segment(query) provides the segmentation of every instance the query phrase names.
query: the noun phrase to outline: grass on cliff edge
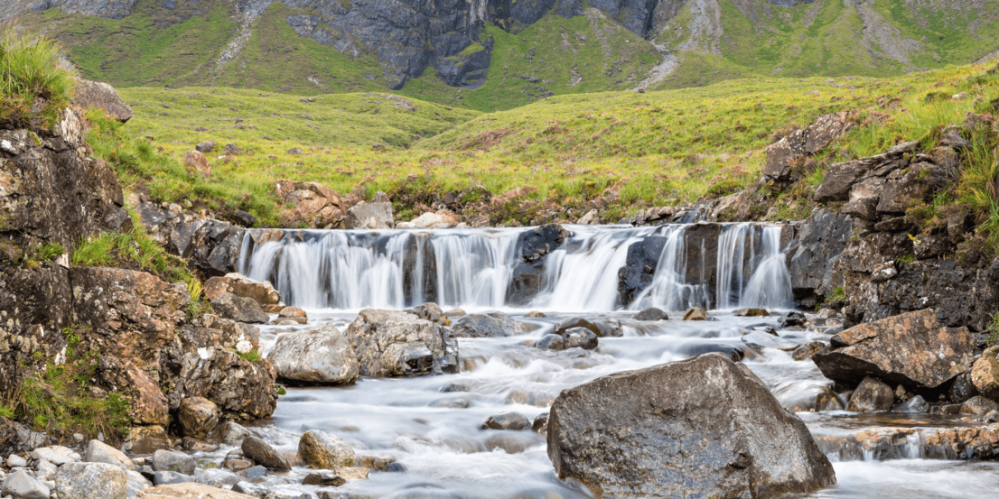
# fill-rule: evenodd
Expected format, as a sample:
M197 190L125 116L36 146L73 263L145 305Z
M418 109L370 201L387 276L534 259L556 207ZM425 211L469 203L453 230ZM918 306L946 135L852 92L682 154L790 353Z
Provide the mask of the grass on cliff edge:
M18 127L41 125L53 126L59 115L71 100L75 85L75 71L65 65L61 60L60 48L57 44L45 38L29 39L5 25L0 24L0 124L6 123Z
M272 188L277 179L318 181L344 194L361 188L369 197L380 190L390 194L417 191L442 194L481 184L494 194L508 193L511 200L533 202L539 210L556 210L571 220L582 215L597 198L614 199L604 218L613 221L645 206L674 205L751 186L759 179L765 148L781 130L810 124L819 114L858 109L867 122L823 156L826 162L877 153L899 141L922 137L933 125L962 123L966 114L999 90L984 66L962 66L886 79L864 78L755 79L733 80L705 87L643 93L617 92L552 97L517 109L485 114L453 109L409 99L418 112L401 111L385 94L355 94L320 97L315 104L301 104L296 96L216 89L121 89L122 96L135 106L136 117L126 126L100 124L94 148L116 166L126 188L146 192L154 199L229 212L239 208L255 214L263 225L276 226L281 205ZM245 152L236 157L210 156L213 172L207 179L189 175L179 161L198 141L233 142ZM427 110L430 125L404 141L388 142L385 135L417 129L420 110ZM532 215L511 211L509 219L493 223L529 224ZM948 96L966 91L966 100L926 99L929 94ZM352 120L317 118L321 109ZM420 214L399 205L402 219ZM933 117L929 129L917 118L925 115ZM299 146L301 155L287 152Z

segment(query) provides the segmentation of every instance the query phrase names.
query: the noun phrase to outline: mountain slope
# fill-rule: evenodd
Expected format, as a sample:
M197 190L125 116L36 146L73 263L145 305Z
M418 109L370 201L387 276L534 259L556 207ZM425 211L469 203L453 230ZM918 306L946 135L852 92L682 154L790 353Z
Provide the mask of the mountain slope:
M23 27L57 38L87 77L122 86L172 85L219 85L308 94L395 90L403 95L490 111L515 107L551 95L637 88L684 87L744 76L885 76L975 61L999 49L999 0L602 0L471 0L448 0L430 3L413 0L16 0L0 17L16 16Z

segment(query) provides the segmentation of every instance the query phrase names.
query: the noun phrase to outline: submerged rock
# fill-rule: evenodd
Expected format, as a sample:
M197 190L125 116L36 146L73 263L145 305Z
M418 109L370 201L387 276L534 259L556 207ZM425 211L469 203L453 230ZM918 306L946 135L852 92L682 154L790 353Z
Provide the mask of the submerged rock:
M669 318L666 312L654 307L650 307L641 311L634 316L634 320L645 321L655 321L668 320Z
M359 373L359 365L356 354L346 336L334 326L327 324L307 329L280 335L268 358L274 365L279 378L308 383L341 385L355 383Z
M548 453L560 478L578 479L599 497L750 497L761 499L788 493L806 493L835 484L835 472L801 420L784 410L762 382L748 370L719 354L708 354L684 361L608 376L562 392L553 404L548 420Z
M937 388L970 368L973 357L973 342L970 334L966 328L952 328L940 327L932 309L908 313L853 327L834 336L833 344L847 345L842 348L820 352L811 358L827 378L852 385L869 376L900 384L916 389Z
M482 424L482 429L507 430L520 431L531 427L532 423L528 418L518 413L511 412L491 416Z
M345 333L358 358L361 374L380 377L395 376L408 376L447 372L453 373L458 371L458 345L451 331L447 328L405 312L373 309L367 309L360 312L357 319L348 327Z
M707 312L703 309L699 307L694 307L687 310L684 315L683 320L686 321L702 321L706 320L709 316Z

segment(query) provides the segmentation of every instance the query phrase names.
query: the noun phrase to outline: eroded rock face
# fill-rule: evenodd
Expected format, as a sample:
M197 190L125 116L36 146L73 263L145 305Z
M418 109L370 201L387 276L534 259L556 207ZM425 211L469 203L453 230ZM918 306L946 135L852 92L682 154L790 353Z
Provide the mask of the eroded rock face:
M214 402L222 412L236 417L259 418L270 416L276 407L277 395L275 390L276 374L270 362L263 358L253 363L230 351L203 346L192 352L185 352L180 349L168 352L163 362L164 368L174 381L174 389L167 395L172 411L178 408L185 397L203 397Z
M263 311L259 303L253 299L240 297L230 293L223 293L210 300L214 311L218 312L221 317L239 322L253 324L264 324L268 322L269 318L268 314Z
M345 205L334 191L323 185L315 182L298 182L287 180L278 180L276 188L276 193L285 203L288 208L282 211L281 216L282 227L296 227L303 223L310 227L327 229L344 228Z
M252 299L262 306L282 304L280 294L270 282L253 280L239 273L229 273L224 276L209 278L204 284L203 293L207 299L213 300L225 293L231 293L240 297Z
M827 378L850 385L856 384L868 376L903 385L912 389L930 389L937 388L970 368L974 357L972 337L966 328L949 328L940 326L932 310L922 310L856 326L840 333L834 339L834 344L847 345L842 348L819 352L811 358Z
M188 259L190 264L209 276L222 276L236 271L242 242L246 229L227 222L211 219L201 219L193 215L182 213L177 206L174 210L151 203L140 203L137 209L142 224L153 238L165 246L170 253Z
M355 383L359 373L359 364L355 352L346 336L334 326L329 324L280 335L268 358L273 364L280 378L307 383L340 385Z
M367 309L361 311L358 317L347 329L345 333L359 361L361 374L380 377L397 376L409 376L445 372L458 372L458 346L452 332L447 328L405 312L385 310Z
M785 411L761 381L720 354L708 354L684 361L608 376L560 393L548 416L548 453L560 478L578 479L599 497L672 497L692 495L707 497L775 497L785 493L806 493L835 484L835 472L800 419Z
M182 400L178 412L178 418L184 435L190 437L201 440L207 439L209 435L213 433L218 425L219 421L219 411L217 405L203 397L189 397Z

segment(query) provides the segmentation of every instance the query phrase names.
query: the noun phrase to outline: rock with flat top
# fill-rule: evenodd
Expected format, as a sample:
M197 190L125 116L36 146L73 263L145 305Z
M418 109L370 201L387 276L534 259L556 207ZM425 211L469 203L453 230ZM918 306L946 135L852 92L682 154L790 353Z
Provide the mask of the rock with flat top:
M407 312L387 310L365 309L360 312L357 318L346 330L345 334L357 356L361 375L380 377L411 376L438 373L453 373L458 371L458 344L450 329Z
M55 478L56 492L60 499L125 499L127 492L127 475L119 466L105 463L82 463L74 462L61 465Z
M326 324L299 331L280 335L268 358L274 364L278 377L294 381L314 384L337 385L354 384L359 374L359 365L356 354L346 336L333 325Z

